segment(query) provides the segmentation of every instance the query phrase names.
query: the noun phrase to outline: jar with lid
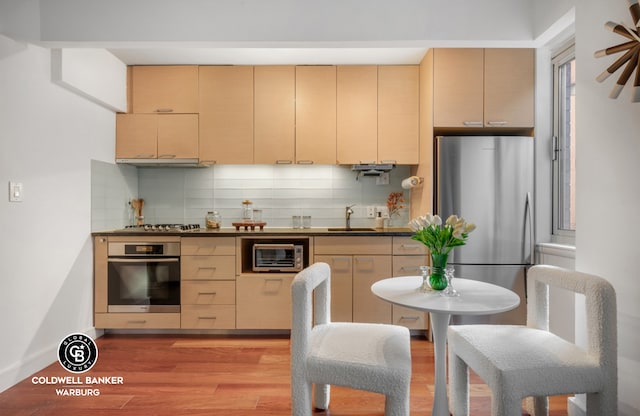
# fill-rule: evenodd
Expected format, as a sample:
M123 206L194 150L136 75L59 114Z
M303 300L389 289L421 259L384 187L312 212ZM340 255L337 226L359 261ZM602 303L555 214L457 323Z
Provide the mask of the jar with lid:
M218 211L209 211L205 217L206 221L206 228L209 229L219 229L221 226L221 216Z
M248 222L253 221L253 203L249 200L244 200L242 203L242 217L243 221Z

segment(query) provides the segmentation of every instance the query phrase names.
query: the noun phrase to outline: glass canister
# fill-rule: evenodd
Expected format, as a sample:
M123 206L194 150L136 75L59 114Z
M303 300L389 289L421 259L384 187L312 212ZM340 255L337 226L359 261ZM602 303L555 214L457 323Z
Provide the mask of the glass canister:
M242 217L243 221L253 221L253 203L249 200L244 200L242 203Z
M206 221L206 228L209 229L219 229L221 226L221 216L218 211L209 211L205 217Z

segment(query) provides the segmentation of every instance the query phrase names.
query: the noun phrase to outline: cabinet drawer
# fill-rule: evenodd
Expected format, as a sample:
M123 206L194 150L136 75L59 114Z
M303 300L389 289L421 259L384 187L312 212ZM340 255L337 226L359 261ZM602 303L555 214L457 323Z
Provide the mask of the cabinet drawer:
M411 237L393 237L393 255L422 255L426 256L427 253L427 249L425 245L415 240L411 239Z
M319 236L315 238L315 254L342 254L355 255L362 254L366 255L387 254L391 254L392 250L392 237L384 236L378 236L374 237L362 236L345 237L341 236Z
M180 313L95 313L95 328L122 329L167 329L180 328Z
M235 329L235 305L183 305L181 315L181 328L186 329Z
M215 255L235 255L235 238L231 237L183 237L181 241L181 255L187 255L208 256Z
M393 305L392 313L393 317L393 324L398 325L404 326L410 329L414 329L421 330L428 329L427 321L427 313L418 311L418 310Z
M217 279L223 279L227 280L235 278L235 256L187 256L183 255L181 258L181 278L184 280L195 280L202 279L206 280Z
M235 304L235 281L187 281L183 280L181 286L181 305L209 305L218 304L231 305Z
M427 265L427 256L393 256L392 272L392 276L396 277L399 276L404 276L421 275L420 266L423 266Z

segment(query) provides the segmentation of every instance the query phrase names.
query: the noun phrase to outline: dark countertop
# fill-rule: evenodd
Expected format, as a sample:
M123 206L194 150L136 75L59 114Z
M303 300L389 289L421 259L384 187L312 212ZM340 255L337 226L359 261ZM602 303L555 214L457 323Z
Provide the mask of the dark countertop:
M242 229L238 230L232 227L226 227L216 230L212 230L202 229L194 231L143 231L136 229L118 229L92 232L92 236L139 236L160 235L190 237L237 236L410 236L414 233L408 228L391 228L364 230L336 231L330 231L330 228L324 227L317 227L301 229L269 227L265 226L263 230L259 230L257 226L255 230L246 230Z

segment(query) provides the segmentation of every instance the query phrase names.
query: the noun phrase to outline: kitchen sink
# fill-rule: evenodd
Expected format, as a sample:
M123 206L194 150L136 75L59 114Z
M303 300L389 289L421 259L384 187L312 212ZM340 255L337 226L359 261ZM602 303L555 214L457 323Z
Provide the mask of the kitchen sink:
M328 231L338 231L342 232L357 231L375 231L375 229L374 228L364 227L352 227L348 228L344 227L336 227L334 228L328 228Z

